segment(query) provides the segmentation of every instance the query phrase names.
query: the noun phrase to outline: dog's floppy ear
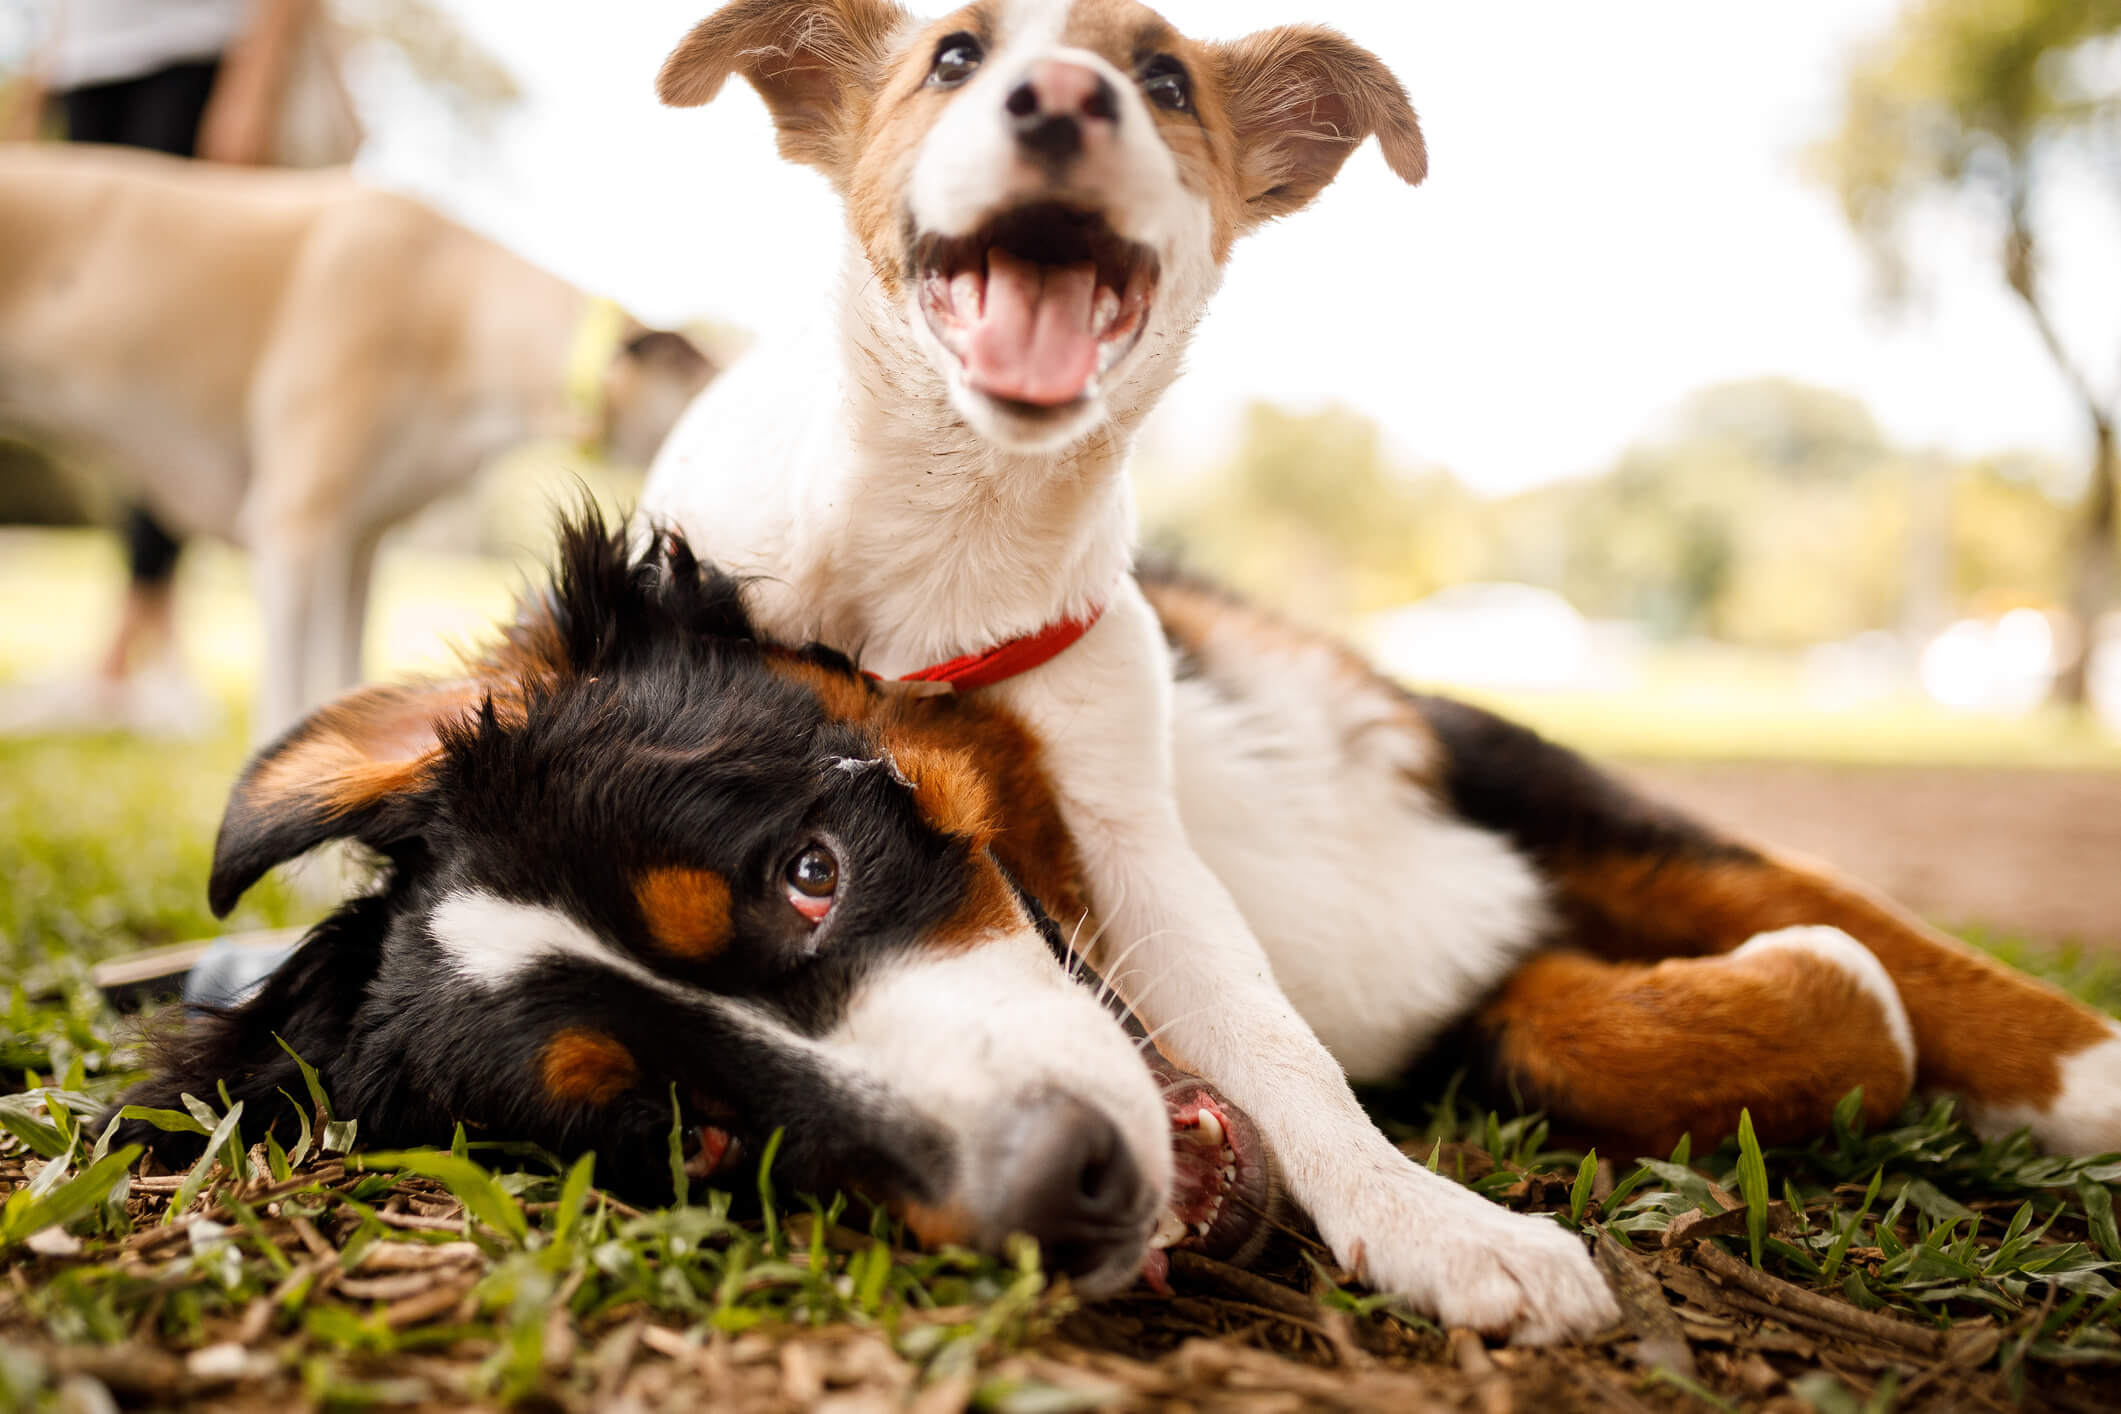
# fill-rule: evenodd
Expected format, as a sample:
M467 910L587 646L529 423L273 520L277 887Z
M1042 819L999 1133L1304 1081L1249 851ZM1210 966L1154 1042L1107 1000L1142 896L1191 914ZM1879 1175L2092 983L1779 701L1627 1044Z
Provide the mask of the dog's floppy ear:
M362 688L321 709L253 758L233 789L217 836L208 897L216 916L225 916L265 871L328 840L352 837L380 847L417 831L409 801L425 783L439 752L438 724L477 709L486 694L485 686L467 681Z
M1309 204L1335 177L1348 156L1370 135L1377 136L1390 169L1410 185L1420 183L1428 168L1424 141L1407 93L1381 59L1330 28L1309 25L1280 27L1211 47L1221 72L1223 101L1238 138L1240 191L1250 224L1289 214Z
M774 117L783 156L836 174L847 166L844 119L850 94L872 92L881 80L876 68L908 14L892 0L734 0L696 25L666 60L658 75L657 92L664 103L685 108L712 101L732 74L740 74L756 88Z

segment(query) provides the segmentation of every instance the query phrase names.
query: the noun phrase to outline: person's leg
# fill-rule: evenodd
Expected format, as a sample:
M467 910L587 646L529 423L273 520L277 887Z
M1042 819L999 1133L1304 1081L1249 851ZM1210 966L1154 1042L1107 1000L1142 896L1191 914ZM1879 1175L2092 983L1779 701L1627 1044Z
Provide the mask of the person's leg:
M118 142L179 157L194 157L199 129L220 67L216 60L176 64L134 81L134 91L125 120L125 130Z
M124 530L129 577L119 622L101 668L102 676L115 684L128 678L136 662L164 656L174 647L173 579L182 544L143 506L135 505L129 509Z
M193 156L199 126L219 68L217 60L178 64L120 83L76 91L66 96L70 139L109 142L184 157ZM102 677L115 684L127 680L135 664L169 657L175 643L172 586L181 543L143 504L128 507L124 532L130 577L117 628L102 665Z

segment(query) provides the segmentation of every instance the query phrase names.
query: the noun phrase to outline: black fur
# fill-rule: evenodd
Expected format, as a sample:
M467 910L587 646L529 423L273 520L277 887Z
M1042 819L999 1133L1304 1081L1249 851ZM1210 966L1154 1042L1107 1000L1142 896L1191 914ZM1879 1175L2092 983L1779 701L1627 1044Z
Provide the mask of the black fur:
M1642 796L1578 754L1485 709L1439 696L1408 694L1444 749L1443 789L1448 803L1461 819L1503 835L1543 869L1567 862L1623 857L1664 859L1698 863L1758 861L1752 850L1718 836L1676 810Z

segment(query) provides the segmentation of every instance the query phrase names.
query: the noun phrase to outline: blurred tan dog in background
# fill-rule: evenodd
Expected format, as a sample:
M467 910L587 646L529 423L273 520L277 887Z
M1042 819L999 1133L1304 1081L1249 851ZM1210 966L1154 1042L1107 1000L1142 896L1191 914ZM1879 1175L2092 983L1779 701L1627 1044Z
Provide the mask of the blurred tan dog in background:
M681 334L653 330L412 199L363 186L344 171L293 172L211 167L118 148L0 146L0 425L114 467L174 530L222 537L252 552L266 638L253 733L263 741L359 679L366 601L377 544L385 529L468 482L487 457L536 436L591 440L621 460L645 465L715 365Z

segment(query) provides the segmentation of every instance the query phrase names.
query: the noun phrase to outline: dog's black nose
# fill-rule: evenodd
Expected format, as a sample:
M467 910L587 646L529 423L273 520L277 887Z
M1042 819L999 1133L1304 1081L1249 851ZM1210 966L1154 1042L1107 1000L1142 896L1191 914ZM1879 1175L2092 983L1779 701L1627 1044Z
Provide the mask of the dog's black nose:
M1118 93L1104 76L1082 65L1050 59L1034 65L1024 79L1010 91L1004 103L1020 145L1031 155L1050 163L1067 162L1080 154L1096 134L1108 133L1119 121Z
M1063 115L1049 115L1035 112L1027 116L1018 118L1015 127L1018 144L1032 155L1049 162L1064 162L1080 154L1084 144L1081 126L1074 117Z
M1142 1174L1117 1127L1096 1108L1073 1097L1056 1095L1021 1109L1012 1138L1014 1147L996 1174L1005 1197L994 1217L1001 1233L1024 1232L1039 1241L1047 1270L1081 1277L1117 1262L1138 1262L1146 1234L1148 1190Z

